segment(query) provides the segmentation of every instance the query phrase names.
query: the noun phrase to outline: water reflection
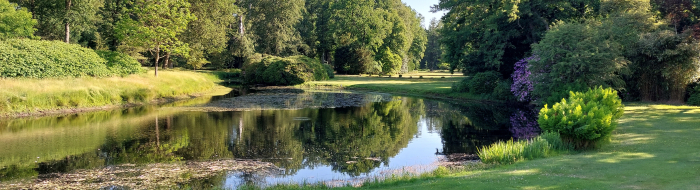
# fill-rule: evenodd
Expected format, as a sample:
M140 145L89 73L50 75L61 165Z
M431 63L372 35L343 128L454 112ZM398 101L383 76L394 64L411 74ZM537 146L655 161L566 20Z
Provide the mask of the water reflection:
M52 173L67 173L80 169L93 169L123 164L143 164L224 159L256 159L273 163L284 170L280 176L261 176L254 173L233 172L196 180L179 187L208 188L212 186L234 187L246 183L267 184L282 180L294 180L322 181L330 179L362 177L375 174L382 169L432 163L438 154L475 153L477 148L500 140L512 138L511 119L517 108L501 105L477 104L459 106L436 101L402 97L394 97L392 101L369 103L363 106L327 109L273 110L213 112L186 112L155 107L144 107L49 118L4 120L0 122L0 180L26 179Z

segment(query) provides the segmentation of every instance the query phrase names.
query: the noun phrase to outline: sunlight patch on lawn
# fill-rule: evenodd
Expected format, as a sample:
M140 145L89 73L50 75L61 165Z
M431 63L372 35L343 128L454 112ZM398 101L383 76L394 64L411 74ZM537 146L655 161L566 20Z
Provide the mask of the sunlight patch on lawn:
M505 174L514 175L530 175L539 173L539 170L537 169L530 169L526 170L516 170L505 172L504 172Z
M611 157L603 159L599 159L598 162L611 163L619 163L622 161L627 161L645 159L654 158L655 156L651 154L645 153L625 153L619 152L615 153L601 153L597 155L608 155Z

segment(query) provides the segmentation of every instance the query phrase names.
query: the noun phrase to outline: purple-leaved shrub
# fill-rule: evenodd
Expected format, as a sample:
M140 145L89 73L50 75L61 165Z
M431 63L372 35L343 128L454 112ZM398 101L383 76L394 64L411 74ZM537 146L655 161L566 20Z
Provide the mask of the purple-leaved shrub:
M528 67L530 66L529 62L540 60L535 54L533 56L525 58L519 61L515 64L514 71L512 75L513 81L511 88L511 92L516 96L517 100L523 102L527 102L532 101L532 96L531 94L534 89L534 85L530 78L531 73Z

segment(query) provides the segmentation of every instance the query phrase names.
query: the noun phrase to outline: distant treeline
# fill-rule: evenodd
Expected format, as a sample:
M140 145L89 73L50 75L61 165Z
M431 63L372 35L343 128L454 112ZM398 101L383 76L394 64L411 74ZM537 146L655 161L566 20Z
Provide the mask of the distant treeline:
M700 0L563 0L545 1L539 0L509 1L441 0L433 9L447 12L437 30L443 54L442 61L450 64L452 69L460 69L467 75L488 72L496 72L500 75L492 81L509 81L513 84L510 90L522 101L532 101L550 104L568 96L569 91L584 91L592 87L601 86L614 88L625 101L661 101L682 102L696 94L691 100L700 100L700 88L696 88L700 74L700 47L698 41L700 35Z
M282 57L303 55L333 66L340 73L379 73L390 74L415 70L423 57L427 40L426 32L421 26L422 16L399 0L354 0L334 1L310 0L105 0L0 0L1 19L0 28L0 39L21 38L48 40L58 40L97 50L115 51L132 56L146 66L201 68L240 68L252 57L257 57L261 54Z

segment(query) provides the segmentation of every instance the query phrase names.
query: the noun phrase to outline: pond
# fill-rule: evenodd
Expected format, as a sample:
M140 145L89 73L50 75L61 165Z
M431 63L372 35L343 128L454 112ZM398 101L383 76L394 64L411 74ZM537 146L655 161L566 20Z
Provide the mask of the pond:
M513 138L527 138L538 133L534 113L526 108L499 104L471 103L458 104L417 98L350 92L312 92L294 90L280 92L274 91L243 96L231 95L168 105L148 106L54 117L12 119L0 120L0 188L55 187L67 186L93 188L153 188L157 187L180 188L235 188L245 184L265 186L281 183L321 182L342 184L360 181L398 170L427 170L435 167L438 160L449 154L459 153L474 154L478 147Z

